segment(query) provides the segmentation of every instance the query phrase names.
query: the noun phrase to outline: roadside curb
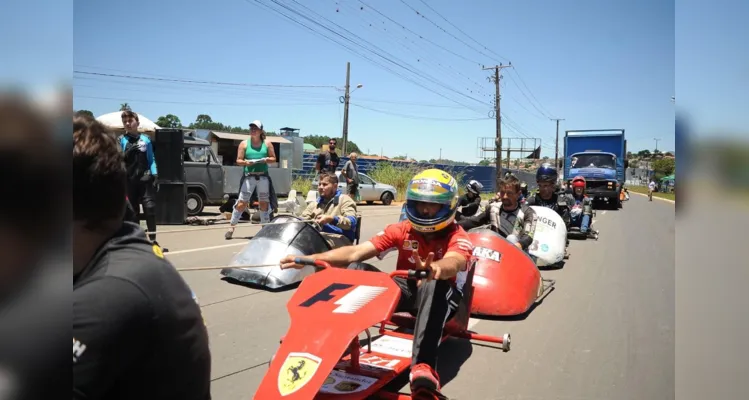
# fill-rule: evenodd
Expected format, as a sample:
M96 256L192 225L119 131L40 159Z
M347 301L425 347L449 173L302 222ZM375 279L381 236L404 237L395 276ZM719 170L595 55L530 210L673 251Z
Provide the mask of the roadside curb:
M653 196L653 199L656 199L674 204L675 204L675 200L665 199L657 196ZM643 194L641 193L631 191L628 193L633 194L635 194L647 197L647 194Z

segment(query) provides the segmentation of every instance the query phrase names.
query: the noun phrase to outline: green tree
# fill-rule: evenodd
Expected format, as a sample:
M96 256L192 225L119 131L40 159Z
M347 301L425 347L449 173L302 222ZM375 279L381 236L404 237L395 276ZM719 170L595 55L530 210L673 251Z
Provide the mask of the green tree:
M652 162L652 168L658 176L667 176L672 174L675 170L675 159L667 158L662 158Z
M205 114L199 114L196 118L195 124L208 124L213 122L212 118L209 115Z
M127 103L121 103L121 106L119 111L132 111L132 110L129 104Z
M160 116L156 122L157 125L164 128L181 128L182 124L179 118L172 114L168 114L165 116Z
M649 158L651 155L650 151L646 149L644 150L642 150L637 153L638 157L643 158Z
M489 166L494 165L494 162L492 160L484 159L478 163L478 165L483 166Z
M79 110L78 109L77 114L87 115L93 118L94 116L94 115L91 111L87 110Z

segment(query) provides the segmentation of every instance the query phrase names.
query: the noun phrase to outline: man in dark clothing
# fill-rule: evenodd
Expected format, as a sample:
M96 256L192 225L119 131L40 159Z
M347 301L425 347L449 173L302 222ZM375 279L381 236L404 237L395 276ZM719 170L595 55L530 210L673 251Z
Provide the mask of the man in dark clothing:
M484 212L461 220L457 223L467 231L484 225L490 225L492 229L507 239L520 249L527 252L533 241L533 235L536 223L535 213L529 206L519 203L521 192L519 180L515 176L511 175L500 182L499 191L500 202L491 203Z
M558 213L562 218L569 231L570 224L570 209L575 202L571 195L564 193L555 192L558 178L558 174L555 168L549 164L544 164L539 167L536 174L536 178L539 191L527 198L526 205L531 206L539 206L549 208Z
M459 207L459 217L455 217L458 219L475 215L480 210L481 200L480 194L483 189L483 185L479 182L475 180L471 180L466 186L466 190L465 194L459 197L457 206Z
M149 239L155 242L156 238L156 227L155 200L157 188L158 172L153 150L153 146L149 137L138 132L139 122L138 115L131 111L123 111L121 118L126 133L119 138L121 148L124 153L124 159L127 170L127 196L136 217L132 222L139 224L138 213L142 203L145 216Z
M73 399L210 399L210 355L207 332L198 307L189 288L176 270L164 257L160 247L149 241L141 228L130 222L123 222L127 174L115 139L106 134L102 125L92 119L76 118L74 122L73 179L73 315L72 320L73 342Z
M315 168L318 174L325 172L335 173L336 169L338 168L339 162L339 157L335 151L336 150L337 140L335 139L329 139L329 151L321 152L318 157Z

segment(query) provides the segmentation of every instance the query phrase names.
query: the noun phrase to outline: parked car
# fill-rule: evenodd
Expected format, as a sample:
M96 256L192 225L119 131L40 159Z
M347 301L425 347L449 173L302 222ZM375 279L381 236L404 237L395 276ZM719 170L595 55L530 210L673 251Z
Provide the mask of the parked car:
M360 182L359 187L360 199L368 204L372 204L376 201L380 201L385 205L390 205L395 198L396 198L397 192L396 188L387 184L377 182L366 174L359 172L359 178ZM339 181L338 187L344 194L346 191L347 183L340 176L340 171L336 171ZM318 183L318 178L316 177L313 181L313 190L316 190Z

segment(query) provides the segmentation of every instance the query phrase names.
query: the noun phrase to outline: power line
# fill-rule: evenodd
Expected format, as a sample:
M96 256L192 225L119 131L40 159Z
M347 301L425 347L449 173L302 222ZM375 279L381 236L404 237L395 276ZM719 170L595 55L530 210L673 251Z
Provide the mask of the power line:
M368 50L384 58L398 66L405 69L418 76L422 75L427 78L428 81L438 82L442 87L466 98L483 104L484 102L459 91L436 79L427 73L417 71L406 62L399 63L392 60L393 59L399 59L386 51L354 33L323 16L296 0L291 0L292 2L297 4L306 9L318 17L321 18L344 31L348 34L358 39L381 52L389 57L384 57L380 54L368 48ZM269 0L285 8L329 30L329 28L312 19L305 15L282 4L276 0ZM339 33L335 32L337 35L341 36ZM346 36L345 39L350 40Z
M336 86L328 85L292 85L270 84L240 83L209 81L203 81L182 79L162 78L139 76L132 75L110 74L74 70L73 72L79 74L101 76L143 80L162 81L171 82L190 83L207 84L246 87L275 87L298 88L336 88Z
M365 2L359 0L357 1L383 17L389 21L415 36L440 49L466 61L473 64L482 65L479 61L471 59L461 54L455 52L443 46L412 30L406 26L394 20ZM466 76L459 71L455 70L458 74L474 83L477 87L482 88L479 83Z
M399 0L418 15L445 33L477 52L490 59L493 58L492 57L482 52L456 36L452 34L443 28L438 24L425 16L425 15L414 8L403 0Z
M441 118L433 117L417 116L404 114L383 110L373 108L356 104L352 102L350 105L371 111L394 116L411 119L424 120L447 121L474 121L489 120L492 119L487 117L479 118Z
M537 99L533 94L531 90L530 90L520 74L517 70L514 70L515 74L520 80L523 85L528 91L528 92L540 107L547 111L545 112L539 110L543 115L549 118L551 118L551 112L550 114ZM535 105L531 104L535 107L534 108L538 109ZM522 93L522 88L521 91Z
M423 4L453 27L480 46L502 59L507 60L506 58L489 49L488 47L482 44L464 32L458 27L436 11L424 1L420 0ZM491 57L469 45L469 44L453 35L437 24L409 5L403 0L399 0L404 4L419 15L447 34L486 57L492 58ZM541 107L545 109L533 94L532 92L522 78L516 68L513 68L513 70L530 94ZM551 113L538 110L546 117L550 117ZM532 106L538 109L532 102L528 99ZM522 88L520 92L523 92ZM523 93L524 97L525 93Z
M414 84L457 104L480 113L484 113L472 107L451 98L408 77L401 74L385 65L354 49L343 43L316 30L304 23L258 0L252 0L256 3L304 27L312 32L345 48L353 53L370 61L376 65ZM319 26L344 40L367 51L392 64L408 71L419 77L423 78L424 73L420 73L410 68L405 66L389 57L367 47L341 34L300 12L280 3L275 0L270 0L275 4L309 21L313 24ZM458 93L480 103L483 101L465 95L465 94L457 92ZM427 82L433 83L438 80L433 79L427 79ZM358 37L358 36L343 28L353 36ZM452 89L443 84L444 88ZM330 21L326 18L320 16L321 18ZM249 3L250 0L244 0Z
M251 106L255 107L264 106L322 106L326 106L340 103L338 101L326 103L321 102L317 103L270 103L266 102L258 103L223 103L201 102L168 101L145 99L127 99L128 102L141 102L145 103L168 104L200 105L223 106L242 106L240 107ZM93 96L74 94L74 98L81 98L94 99L107 100L124 101L124 99L120 98Z
M423 0L418 0L422 3L433 12L461 33L486 50L492 53L498 57L506 61L510 60L498 54L479 42L475 39L466 33L457 26L452 23L433 8L429 4Z

